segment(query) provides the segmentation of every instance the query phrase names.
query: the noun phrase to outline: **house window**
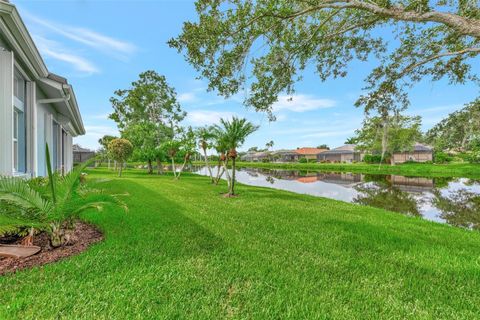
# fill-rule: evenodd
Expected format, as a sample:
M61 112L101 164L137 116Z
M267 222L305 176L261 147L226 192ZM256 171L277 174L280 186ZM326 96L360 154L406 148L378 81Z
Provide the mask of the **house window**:
M26 109L25 102L26 82L25 80L16 69L14 77L14 94L13 117L13 166L14 172L21 173L26 172L26 134L25 113Z

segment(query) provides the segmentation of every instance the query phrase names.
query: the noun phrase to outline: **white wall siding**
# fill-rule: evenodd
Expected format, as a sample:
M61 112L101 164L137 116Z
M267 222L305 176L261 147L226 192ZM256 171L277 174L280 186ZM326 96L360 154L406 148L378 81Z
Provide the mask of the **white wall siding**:
M68 172L72 170L73 166L73 148L72 150L73 144L73 139L71 135L67 133L66 139L65 142L65 168L66 172Z
M5 175L11 175L13 171L13 86L14 64L13 53L0 48L0 174Z

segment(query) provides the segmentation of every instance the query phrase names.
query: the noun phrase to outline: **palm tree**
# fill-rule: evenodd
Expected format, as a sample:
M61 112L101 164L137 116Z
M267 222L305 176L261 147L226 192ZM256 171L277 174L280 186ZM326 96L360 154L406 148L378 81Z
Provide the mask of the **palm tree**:
M215 180L215 184L218 184L219 180L220 180L224 173L226 174L228 187L230 188L230 176L228 170L228 157L227 159L228 147L227 137L223 128L217 127L213 127L213 131L215 138L215 148L219 156L216 179ZM221 166L222 170L220 171Z
M87 188L81 183L82 172L90 162L85 163L76 167L64 176L55 175L52 171L49 153L47 144L46 149L46 157L48 177L48 185L39 187L24 179L15 177L0 177L0 200L6 201L12 205L11 210L3 208L0 212L3 216L14 221L17 228L30 227L30 234L24 239L23 243L32 245L33 229L46 230L49 235L51 245L56 248L68 242L74 225L74 220L78 218L83 211L93 208L101 211L105 203L112 203L120 206L127 210L126 205L118 197L119 195L106 194L99 190Z
M164 144L164 148L165 148L167 153L171 160L172 166L172 171L175 179L177 177L176 172L175 158L179 150L180 144L179 140L172 139L168 141Z
M184 154L184 161L175 179L179 179L181 174L186 166L187 162L189 162L191 157L196 151L196 143L195 134L191 128L190 126L187 131L183 134L180 142L180 146L179 150Z
M258 126L254 125L245 118L240 119L234 116L231 121L220 119L221 126L216 125L215 127L217 132L224 132L224 137L227 149L228 148L227 159L232 159L232 175L230 179L229 196L234 196L235 179L236 169L237 148L241 146L244 142L247 137L258 129Z
M196 135L199 141L199 145L203 152L205 164L208 170L210 178L212 183L215 181L213 177L211 168L208 160L207 153L207 149L211 147L211 142L215 135L211 126L206 126L204 127L198 128L196 132Z

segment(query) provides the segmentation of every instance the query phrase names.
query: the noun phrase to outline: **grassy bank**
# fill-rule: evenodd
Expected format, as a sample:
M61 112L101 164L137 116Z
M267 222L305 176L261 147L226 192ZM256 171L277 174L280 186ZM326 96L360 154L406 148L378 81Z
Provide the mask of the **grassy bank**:
M270 189L239 185L239 198L223 198L220 194L227 186L213 186L208 183L208 178L186 174L177 182L170 176L148 176L142 171L126 170L124 177L118 178L103 168L89 171L89 183L120 193L127 191L130 195L126 200L130 209L128 214L108 207L103 213L88 213L85 218L104 229L106 240L80 255L58 263L0 278L0 319L60 319L166 319L177 318L210 319L238 318L247 319L294 319L335 318L339 319L474 318L480 314L480 267L479 262L480 234L376 209Z
M379 166L378 164L354 163L355 164L332 163L272 163L250 162L238 162L238 166L243 167L251 167L275 169L305 170L355 172L369 174L393 174L409 176L444 177L455 177L480 178L480 164L457 163L449 164L432 164L410 163L392 166L386 165Z

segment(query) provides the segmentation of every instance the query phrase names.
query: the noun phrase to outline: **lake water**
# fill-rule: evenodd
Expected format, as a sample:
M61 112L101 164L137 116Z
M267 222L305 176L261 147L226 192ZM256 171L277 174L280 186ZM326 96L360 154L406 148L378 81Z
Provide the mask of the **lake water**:
M424 217L426 219L471 229L480 229L480 180L476 180L464 178L444 178L410 177L391 175L376 175L351 173L325 172L248 168L238 168L236 175L236 181L248 185L266 187L333 199L382 208L408 215ZM202 175L208 175L207 167L195 166L190 168L192 172ZM212 172L216 173L216 166Z

